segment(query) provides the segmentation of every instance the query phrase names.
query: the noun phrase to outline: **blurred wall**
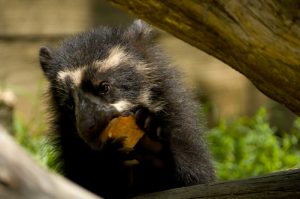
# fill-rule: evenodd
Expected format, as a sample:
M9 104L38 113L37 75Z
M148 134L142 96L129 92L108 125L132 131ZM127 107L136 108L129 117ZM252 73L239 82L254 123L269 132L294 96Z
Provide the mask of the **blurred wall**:
M14 91L18 97L17 109L26 119L34 121L38 115L39 118L44 111L40 109L42 102L42 94L45 87L45 81L41 73L38 62L38 50L40 46L46 45L54 46L64 38L75 33L87 30L102 24L108 25L115 24L128 24L132 19L132 17L100 0L0 0L0 88L4 89L8 88ZM158 40L162 47L177 67L186 74L186 82L202 98L208 99L214 106L214 118L226 117L229 118L245 115L250 115L256 112L257 108L262 105L273 107L274 103L258 91L245 77L214 58L163 32ZM293 117L291 113L280 106L280 109L284 109L287 113Z
M24 119L33 123L38 118L44 117L43 102L43 95L46 83L39 66L38 59L38 51L41 46L55 46L66 37L75 33L85 31L101 24L120 24L129 23L132 18L126 14L112 7L103 1L93 0L0 0L0 89L4 90L9 89L16 93L17 99L16 110Z

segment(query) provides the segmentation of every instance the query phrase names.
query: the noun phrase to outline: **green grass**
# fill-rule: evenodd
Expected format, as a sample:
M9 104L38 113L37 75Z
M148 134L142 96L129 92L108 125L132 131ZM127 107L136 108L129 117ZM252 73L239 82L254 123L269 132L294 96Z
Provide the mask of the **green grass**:
M32 128L33 125L32 122L25 123L23 119L19 116L16 116L14 122L14 134L15 138L19 144L23 146L26 150L30 152L37 161L43 166L51 169L55 171L59 172L59 167L60 167L56 160L57 154L52 145L50 145L46 136L45 137L45 132L46 132L45 128L38 125L37 126L36 128Z

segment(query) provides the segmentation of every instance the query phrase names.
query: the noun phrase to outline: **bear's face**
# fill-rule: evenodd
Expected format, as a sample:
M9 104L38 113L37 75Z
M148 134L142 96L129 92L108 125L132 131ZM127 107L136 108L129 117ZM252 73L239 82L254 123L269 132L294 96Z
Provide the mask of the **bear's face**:
M146 50L142 50L139 41L145 33L140 24L135 24L123 32L119 30L112 34L111 30L105 28L92 31L88 34L80 35L66 41L63 44L60 48L52 50L46 47L40 48L40 62L45 75L49 81L51 97L60 114L71 119L79 135L88 143L94 147L99 145L94 139L105 127L112 118L122 115L132 114L137 108L144 107L154 112L161 111L165 103L154 98L154 92L158 90L160 86L159 77L155 69L156 65L148 60Z

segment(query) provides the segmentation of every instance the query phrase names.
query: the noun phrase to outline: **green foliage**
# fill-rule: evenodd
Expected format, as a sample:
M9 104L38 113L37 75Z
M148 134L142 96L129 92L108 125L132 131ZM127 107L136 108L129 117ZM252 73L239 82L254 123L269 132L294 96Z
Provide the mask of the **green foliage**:
M243 178L245 177L254 176L278 170L300 167L300 119L297 119L290 133L281 133L282 137L275 136L276 129L270 127L265 109L261 108L253 118L241 118L231 122L221 121L218 126L209 131L208 138L215 162L218 177L222 180Z
M275 134L276 129L270 127L265 109L261 108L253 118L240 118L232 122L225 121L221 121L218 126L210 130L208 134L208 138L211 150L213 154L218 177L222 180L242 178L267 173L278 170L300 167L300 118L296 120L294 125L290 132L277 133L284 136L279 137ZM15 136L19 143L32 153L37 160L43 165L59 172L59 166L56 161L57 154L53 151L53 146L49 145L44 135L45 127L38 127L36 118L33 122L25 123L22 118L16 117L14 124Z
M47 143L47 139L44 135L44 128L41 127L34 130L31 127L34 125L30 122L26 124L23 119L22 120L20 116L16 116L14 122L14 135L16 140L28 151L32 154L34 155L34 157L42 166L47 167L58 172L59 172L60 165L58 164L56 160L57 154L53 148L53 146Z

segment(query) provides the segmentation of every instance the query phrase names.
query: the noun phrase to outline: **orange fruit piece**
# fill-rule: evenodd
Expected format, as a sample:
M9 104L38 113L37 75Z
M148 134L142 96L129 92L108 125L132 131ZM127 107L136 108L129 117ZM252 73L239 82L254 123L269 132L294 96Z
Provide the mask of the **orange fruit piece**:
M122 117L115 118L111 120L100 136L100 140L103 144L104 143L109 139L113 139L125 137L124 143L124 147L129 148L133 148L137 143L144 133L137 125L133 116L120 116Z

